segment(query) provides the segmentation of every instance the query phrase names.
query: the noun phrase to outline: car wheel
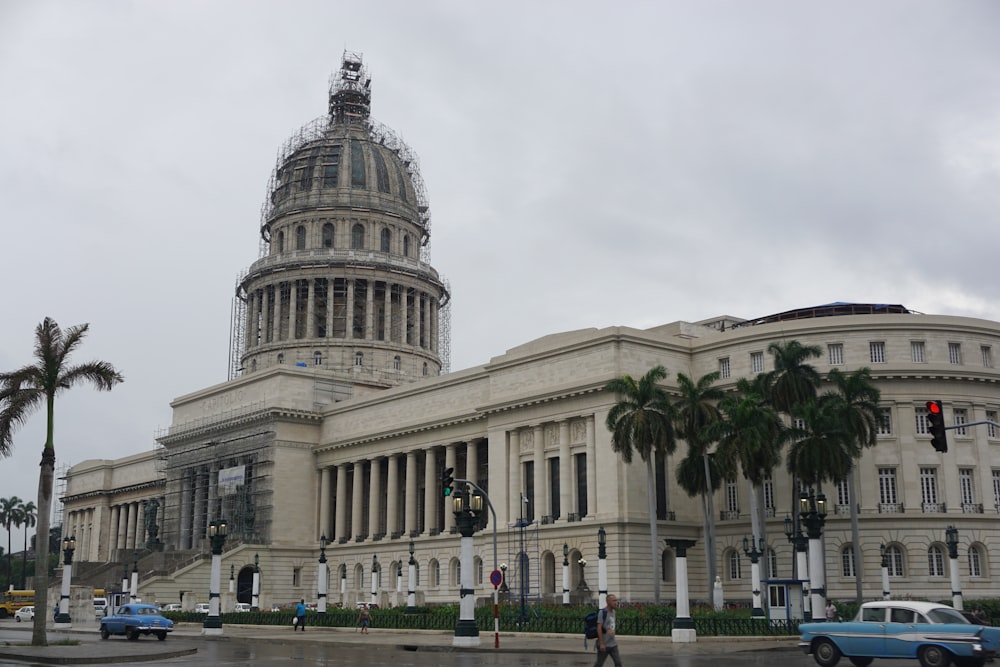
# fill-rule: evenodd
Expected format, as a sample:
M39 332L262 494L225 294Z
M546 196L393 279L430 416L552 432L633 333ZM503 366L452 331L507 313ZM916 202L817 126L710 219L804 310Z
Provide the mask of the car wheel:
M920 648L918 655L919 660L922 667L948 667L951 661L951 654L946 650L941 647L934 645L928 645Z
M103 640L107 640L109 638L110 634L106 626L102 625L100 629L100 635Z
M164 631L160 631L156 633L157 638L159 641L163 641L167 638L167 633Z
M871 657L860 657L856 656L849 658L852 664L856 667L868 667L874 659Z
M15 616L15 621L19 623L22 621L21 617L19 616Z
M834 667L838 662L842 654L836 645L830 640L826 638L819 638L813 646L813 656L815 661L822 667Z
M126 636L128 640L133 641L137 640L139 637L139 631L135 628L130 627L126 629Z

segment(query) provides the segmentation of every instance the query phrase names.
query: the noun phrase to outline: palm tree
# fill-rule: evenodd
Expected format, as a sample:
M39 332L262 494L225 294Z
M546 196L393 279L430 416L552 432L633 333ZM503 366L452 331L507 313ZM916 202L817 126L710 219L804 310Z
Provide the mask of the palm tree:
M6 576L6 586L10 585L12 581L11 564L11 549L12 527L17 524L17 519L18 515L17 508L22 502L20 498L16 496L12 496L8 498L0 498L0 522L4 527L7 533L8 538Z
M814 367L806 362L811 358L821 356L821 349L817 346L804 346L795 339L786 343L776 342L769 344L768 349L774 359L774 369L766 375L763 381L769 393L770 402L777 411L792 415L795 411L796 406L814 399L821 379Z
M677 434L687 442L690 452L695 452L702 459L704 480L718 481L710 474L709 451L713 442L714 424L720 420L721 416L717 403L724 395L720 388L712 386L719 378L719 372L705 374L696 383L683 373L677 373L679 397L674 404L675 420L677 427ZM716 578L715 529L713 498L715 487L714 482L710 487L706 483L703 493L703 507L706 517L706 562L708 578L707 590L710 596Z
M21 588L23 591L26 587L26 567L28 534L28 529L36 526L37 515L35 511L36 507L33 501L19 504L19 515L20 520L18 526L22 526L25 528L24 533L24 547L22 553L22 565Z
M794 440L790 446L786 459L786 469L807 486L821 486L824 481L835 482L845 478L851 471L854 459L859 452L855 450L854 440L844 424L840 398L833 394L824 394L815 400L798 404L797 410L802 426L791 430Z
M673 452L677 446L674 434L672 408L666 392L658 383L667 377L666 369L660 364L651 369L637 381L628 375L613 379L605 385L604 391L616 394L618 402L613 405L606 418L606 426L612 435L611 444L612 450L619 455L624 463L631 464L634 452L645 462L647 470L647 493L652 553L654 604L660 604L660 563L658 547L655 481L655 461Z
M36 578L35 589L43 593L48 589L49 523L51 508L55 460L54 436L54 411L56 395L82 382L87 382L106 392L124 380L122 376L109 362L93 361L74 366L68 365L71 355L81 343L89 328L88 324L73 326L64 332L53 319L46 317L36 328L34 353L35 363L10 372L0 373L0 455L7 456L12 450L14 433L36 409L45 406L47 420L46 439L41 459L38 492L36 535L42 535L44 539L36 539ZM35 602L36 612L33 626L32 645L47 645L45 625L48 618L46 594L39 594Z
M760 538L766 539L757 502L762 485L771 472L780 462L780 455L785 436L785 427L778 414L765 400L763 375L758 375L752 381L743 378L738 381L736 394L727 396L719 403L722 419L718 424L717 436L719 441L717 453L722 458L738 463L744 477L751 485L750 502L752 533L755 545Z
M839 411L849 436L853 438L855 446L852 448L860 458L862 448L876 446L878 426L882 417L881 410L879 406L880 392L873 384L870 369L862 367L847 375L835 368L829 372L827 379L836 386ZM859 605L862 597L861 554L858 519L858 507L855 491L855 484L852 464L852 470L847 477L856 585L856 599Z

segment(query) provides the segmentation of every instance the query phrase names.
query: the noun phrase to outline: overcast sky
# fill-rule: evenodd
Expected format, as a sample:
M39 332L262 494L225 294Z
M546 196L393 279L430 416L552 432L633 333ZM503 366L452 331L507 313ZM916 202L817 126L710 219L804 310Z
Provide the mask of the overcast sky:
M0 1L0 191L4 304L0 327L0 370L31 364L34 327L47 315L68 326L89 321L92 331L74 361L109 360L124 373L127 382L108 394L82 386L60 397L56 415L56 452L60 465L147 451L171 418L171 399L226 380L231 306L237 276L258 257L260 210L277 151L293 131L326 112L327 84L345 49L361 53L372 77L372 116L399 133L419 155L432 216L432 263L452 286L452 370L480 365L511 347L560 330L618 325L641 327L726 314L745 318L834 301L901 303L917 311L1000 319L996 267L1000 237L1000 2L958 0L549 2L385 1ZM45 415L38 412L16 436L14 456L0 461L0 496L35 500Z

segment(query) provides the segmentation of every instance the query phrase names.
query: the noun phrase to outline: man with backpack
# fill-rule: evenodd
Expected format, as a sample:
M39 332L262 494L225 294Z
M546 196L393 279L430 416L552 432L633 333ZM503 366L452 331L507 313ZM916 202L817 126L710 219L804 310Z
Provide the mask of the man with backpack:
M615 667L623 667L619 654L615 631L616 623L615 611L617 607L617 599L615 595L609 593L606 598L606 607L600 612L597 627L597 655L595 667L602 667L609 655L612 659Z

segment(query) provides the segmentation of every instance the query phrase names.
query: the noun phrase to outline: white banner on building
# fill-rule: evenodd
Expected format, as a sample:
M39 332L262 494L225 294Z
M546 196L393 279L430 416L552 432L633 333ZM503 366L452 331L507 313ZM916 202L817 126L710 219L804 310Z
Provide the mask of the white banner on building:
M218 474L218 483L221 495L232 495L238 492L238 488L244 484L245 474L245 465L237 466L220 470Z

